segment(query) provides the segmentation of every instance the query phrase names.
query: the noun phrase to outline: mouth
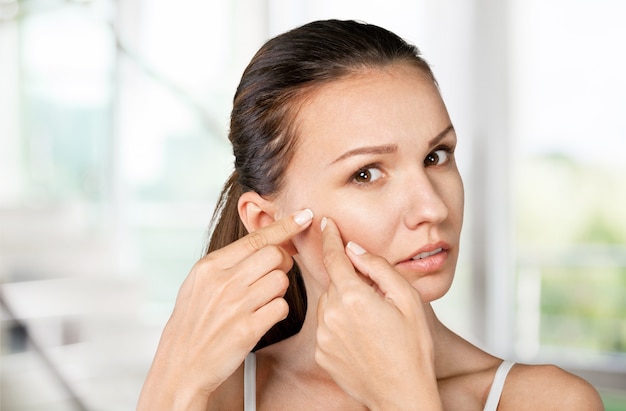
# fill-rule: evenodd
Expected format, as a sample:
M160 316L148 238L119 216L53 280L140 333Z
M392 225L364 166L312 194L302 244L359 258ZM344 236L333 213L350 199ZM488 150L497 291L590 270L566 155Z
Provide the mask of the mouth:
M415 255L399 262L396 265L397 268L403 271L419 272L425 274L437 272L443 268L448 262L450 254L450 245L443 241L441 241L436 243L427 245L416 251Z
M428 252L423 252L411 258L411 260L420 260L434 255L439 253L443 251L443 249L444 248L440 247Z

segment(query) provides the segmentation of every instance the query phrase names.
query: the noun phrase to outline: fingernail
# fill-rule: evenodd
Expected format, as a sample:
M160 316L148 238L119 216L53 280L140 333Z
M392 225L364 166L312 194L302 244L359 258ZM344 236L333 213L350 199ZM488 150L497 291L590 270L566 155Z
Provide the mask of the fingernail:
M355 242L349 241L351 242L348 242L347 246L354 254L358 255L362 255L366 253L366 250Z
M327 224L327 218L325 217L323 217L320 224L321 231L325 231L324 230Z
M312 220L313 216L313 212L309 209L305 209L300 211L294 215L294 221L299 225L303 225Z

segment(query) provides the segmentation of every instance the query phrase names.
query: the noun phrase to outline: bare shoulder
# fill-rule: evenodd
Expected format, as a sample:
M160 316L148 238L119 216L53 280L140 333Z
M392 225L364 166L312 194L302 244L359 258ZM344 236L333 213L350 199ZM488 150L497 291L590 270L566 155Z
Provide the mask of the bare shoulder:
M594 387L583 379L556 366L550 365L532 365L516 364L510 372L503 391L499 410L568 410L572 411L580 410L591 411L604 409L600 396Z
M222 384L218 388L211 396L208 403L207 411L243 410L244 403L243 382L244 375L243 364Z

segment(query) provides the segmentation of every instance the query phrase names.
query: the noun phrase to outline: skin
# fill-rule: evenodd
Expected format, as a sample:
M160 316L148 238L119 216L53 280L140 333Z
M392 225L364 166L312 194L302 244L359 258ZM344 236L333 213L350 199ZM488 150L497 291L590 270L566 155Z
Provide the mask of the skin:
M445 294L451 285L457 260L463 213L463 188L452 151L456 145L456 137L446 109L434 84L414 68L401 66L382 70L372 70L325 86L312 96L298 115L299 146L287 172L285 188L276 202L278 216L285 215L288 210L310 207L318 216L332 217L346 242L353 240L371 253L385 257L419 292L425 302L435 300ZM328 277L322 265L320 233L312 230L293 241L300 254L296 257L298 264L312 276L307 286L318 294L328 287ZM446 263L432 275L428 275L419 267L410 267L407 261L423 247L443 242L447 251ZM353 177L361 168L368 167L365 171L373 177L370 183ZM423 163L429 154L439 155L439 161L428 166ZM379 153L363 153L353 151L363 149L390 151Z
M446 109L435 85L416 69L403 63L369 70L321 86L308 96L297 116L298 143L286 173L284 189L271 201L249 191L239 200L239 214L251 235L207 256L196 265L182 287L173 314L168 323L142 393L139 409L195 409L224 410L243 409L243 359L264 331L287 314L283 298L292 254L302 271L307 288L308 310L302 330L294 336L257 352L257 406L259 410L317 409L322 410L397 410L482 409L499 360L463 340L440 323L428 303L446 294L454 277L463 212L463 186L453 157L457 139ZM603 409L596 392L586 382L555 367L515 365L507 379L499 410L547 409L590 410ZM313 221L302 218L304 207L314 211ZM417 262L411 258L426 251L433 253Z

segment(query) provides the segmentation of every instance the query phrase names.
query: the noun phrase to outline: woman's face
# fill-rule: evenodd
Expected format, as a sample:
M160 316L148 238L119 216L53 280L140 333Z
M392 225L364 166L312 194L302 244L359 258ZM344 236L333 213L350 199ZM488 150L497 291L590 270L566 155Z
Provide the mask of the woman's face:
M299 253L296 257L308 287L328 288L328 276L323 266L319 220L324 216L332 218L339 227L344 243L355 241L371 253L385 257L420 293L424 301L432 301L446 293L452 282L459 250L459 240L462 223L464 196L462 183L453 155L456 144L456 136L440 94L433 82L417 69L407 64L396 64L386 68L365 70L361 73L322 86L311 94L298 112L296 119L298 142L293 158L287 169L284 188L276 199L277 214L285 215L301 208L311 208L317 218L312 229L292 240Z

